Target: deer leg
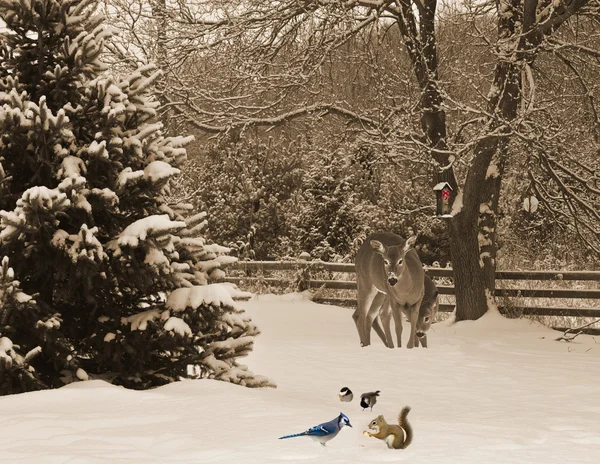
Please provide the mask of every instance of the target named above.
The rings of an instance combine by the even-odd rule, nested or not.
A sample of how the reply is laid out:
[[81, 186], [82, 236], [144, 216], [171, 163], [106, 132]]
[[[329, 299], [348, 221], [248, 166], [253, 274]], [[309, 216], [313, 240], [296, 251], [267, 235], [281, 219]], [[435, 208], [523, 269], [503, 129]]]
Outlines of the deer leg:
[[375, 287], [373, 287], [366, 289], [358, 284], [357, 301], [357, 308], [353, 314], [353, 316], [359, 336], [361, 346], [368, 346], [370, 343], [370, 332], [372, 324], [372, 319], [368, 326], [368, 330], [364, 329], [366, 328], [367, 315], [373, 305], [377, 295], [379, 293]]
[[407, 348], [410, 349], [419, 345], [415, 345], [415, 340], [417, 339], [416, 332], [416, 327], [419, 313], [419, 309], [421, 304], [422, 298], [420, 298], [417, 303], [410, 308], [409, 312], [410, 316], [409, 319], [411, 326], [411, 331], [408, 344], [407, 343]]
[[416, 337], [418, 338], [416, 339], [420, 341], [422, 347], [425, 348], [427, 348], [427, 335], [425, 334], [424, 336], [419, 339], [420, 338]]
[[363, 333], [361, 328], [362, 320], [359, 323], [360, 315], [362, 314], [366, 314], [367, 310], [370, 306], [375, 295], [374, 288], [367, 289], [360, 285], [360, 282], [357, 282], [357, 307], [354, 312], [352, 317], [355, 323], [361, 345], [363, 347]]
[[[384, 344], [385, 346], [389, 346], [388, 344], [388, 340], [386, 327], [386, 323], [383, 316], [380, 313], [380, 316], [375, 318], [373, 322], [373, 328]], [[380, 324], [381, 321], [381, 326]]]
[[[387, 295], [382, 305], [380, 313], [380, 318], [385, 332], [383, 340], [385, 345], [389, 348], [394, 348], [394, 345], [391, 333], [391, 312], [390, 299]], [[377, 319], [375, 319], [374, 323], [374, 327], [377, 333], [377, 329], [375, 326], [377, 323]]]
[[402, 346], [401, 338], [403, 329], [402, 322], [402, 311], [399, 304], [395, 302], [393, 302], [390, 307], [393, 315], [394, 321], [397, 340], [397, 345], [400, 349]]
[[[385, 297], [385, 294], [378, 292], [373, 299], [371, 305], [362, 322], [361, 327], [363, 331], [363, 346], [370, 346], [370, 341], [371, 329], [373, 325], [375, 319], [379, 314], [383, 301]], [[359, 317], [359, 325], [361, 322], [362, 313]]]

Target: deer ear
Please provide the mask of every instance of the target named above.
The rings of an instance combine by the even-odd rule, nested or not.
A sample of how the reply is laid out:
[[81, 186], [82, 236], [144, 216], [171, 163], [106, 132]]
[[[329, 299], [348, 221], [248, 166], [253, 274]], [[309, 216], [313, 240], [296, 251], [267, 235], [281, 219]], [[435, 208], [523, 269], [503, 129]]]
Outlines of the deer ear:
[[385, 253], [385, 248], [383, 244], [380, 241], [376, 240], [371, 240], [370, 243], [372, 249], [378, 253], [383, 254]]
[[416, 240], [416, 235], [413, 235], [407, 239], [404, 247], [404, 251], [406, 252], [410, 249], [414, 247]]

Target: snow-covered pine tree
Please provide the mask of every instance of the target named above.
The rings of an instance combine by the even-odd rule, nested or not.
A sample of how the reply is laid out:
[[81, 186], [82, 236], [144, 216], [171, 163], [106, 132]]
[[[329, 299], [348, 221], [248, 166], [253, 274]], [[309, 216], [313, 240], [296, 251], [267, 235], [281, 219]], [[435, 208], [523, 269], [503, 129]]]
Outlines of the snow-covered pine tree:
[[0, 311], [11, 315], [0, 328], [1, 379], [17, 376], [16, 359], [27, 370], [30, 382], [3, 382], [0, 394], [54, 386], [77, 378], [102, 377], [131, 388], [147, 388], [190, 376], [218, 378], [250, 386], [270, 385], [266, 378], [255, 376], [236, 360], [250, 351], [257, 329], [231, 299], [241, 292], [228, 285], [208, 284], [211, 275], [219, 275], [219, 266], [230, 259], [225, 248], [206, 243], [201, 234], [206, 220], [200, 215], [189, 217], [186, 205], [169, 205], [166, 199], [172, 179], [177, 175], [186, 155], [184, 146], [192, 137], [165, 137], [156, 118], [157, 103], [147, 92], [160, 74], [150, 65], [121, 80], [109, 75], [100, 58], [112, 31], [95, 12], [95, 0], [0, 0], [0, 16], [7, 26], [0, 39], [0, 256], [8, 256], [3, 283], [13, 296], [2, 299]]
[[[8, 257], [4, 257], [0, 266], [0, 393], [13, 393], [40, 389], [61, 385], [60, 380], [53, 375], [57, 368], [76, 369], [76, 363], [68, 355], [73, 351], [70, 343], [59, 330], [61, 320], [57, 314], [51, 314], [36, 302], [34, 298], [21, 290], [19, 282], [14, 279], [14, 271], [9, 266]], [[42, 352], [59, 354], [43, 361], [39, 356]], [[12, 339], [19, 340], [19, 345], [13, 344]], [[35, 368], [31, 364], [36, 357]]]

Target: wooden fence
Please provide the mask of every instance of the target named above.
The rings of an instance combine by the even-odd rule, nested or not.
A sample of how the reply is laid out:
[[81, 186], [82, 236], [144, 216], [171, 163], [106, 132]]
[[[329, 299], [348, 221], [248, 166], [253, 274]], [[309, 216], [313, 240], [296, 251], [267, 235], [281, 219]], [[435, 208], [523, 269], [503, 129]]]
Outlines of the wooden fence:
[[[519, 298], [519, 304], [511, 303], [513, 309], [517, 309], [523, 315], [592, 317], [600, 319], [600, 307], [556, 306], [536, 304], [528, 305], [522, 304], [523, 299], [566, 299], [575, 302], [585, 299], [600, 300], [600, 272], [594, 271], [496, 271], [497, 288], [494, 294], [498, 297]], [[339, 291], [356, 289], [354, 264], [332, 263], [317, 261], [239, 261], [227, 269], [236, 270], [238, 275], [225, 277], [223, 281], [232, 282], [242, 286], [252, 283], [273, 286], [288, 286], [295, 278], [268, 277], [269, 273], [275, 271], [295, 271], [295, 277], [299, 290], [310, 289], [329, 289], [334, 294]], [[356, 299], [351, 297], [329, 296], [317, 296], [314, 301], [329, 304], [351, 307], [356, 306]], [[433, 278], [443, 278], [451, 284], [452, 269], [443, 268], [425, 267], [426, 273]], [[549, 281], [587, 281], [586, 285], [580, 284], [575, 288], [550, 288], [542, 284]], [[454, 286], [445, 284], [436, 284], [440, 295], [454, 295]], [[452, 312], [454, 304], [444, 303], [440, 305], [440, 311]], [[342, 276], [336, 275], [336, 279], [323, 278], [324, 274], [331, 276], [337, 274], [347, 274], [347, 280], [338, 280]], [[531, 281], [538, 282], [533, 289], [533, 282], [525, 288], [522, 281]], [[507, 311], [500, 300], [499, 308], [502, 313]], [[503, 281], [511, 281], [520, 283], [506, 286]]]

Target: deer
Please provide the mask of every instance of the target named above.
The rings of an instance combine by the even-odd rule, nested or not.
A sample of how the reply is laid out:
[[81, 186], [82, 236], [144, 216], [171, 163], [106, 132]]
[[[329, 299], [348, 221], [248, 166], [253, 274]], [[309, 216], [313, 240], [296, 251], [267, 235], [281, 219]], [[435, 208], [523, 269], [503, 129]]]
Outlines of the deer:
[[[429, 276], [425, 273], [424, 278], [424, 295], [419, 310], [416, 329], [415, 347], [418, 347], [420, 342], [422, 347], [427, 348], [427, 332], [439, 310], [439, 304], [437, 287]], [[386, 296], [380, 312], [380, 318], [383, 325], [388, 347], [394, 348], [391, 332], [391, 320], [393, 315], [398, 347], [401, 347], [401, 337], [403, 329], [402, 324], [402, 315], [403, 311], [408, 320], [409, 314], [400, 305], [391, 303], [389, 296]], [[377, 319], [374, 320], [374, 329], [377, 324]]]
[[[416, 338], [418, 314], [424, 295], [424, 272], [422, 264], [414, 246], [417, 235], [413, 235], [407, 239], [390, 232], [381, 232], [370, 235], [359, 248], [355, 261], [357, 285], [357, 308], [352, 316], [356, 325], [362, 347], [370, 346], [371, 327], [375, 330], [386, 346], [393, 348], [391, 334], [389, 339], [376, 321], [385, 303], [392, 308], [398, 307], [406, 313], [411, 326], [411, 333], [406, 347], [410, 349], [416, 346]], [[389, 302], [385, 302], [389, 296]]]

